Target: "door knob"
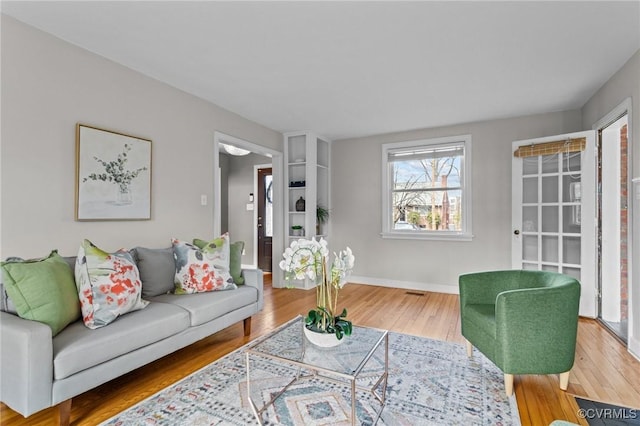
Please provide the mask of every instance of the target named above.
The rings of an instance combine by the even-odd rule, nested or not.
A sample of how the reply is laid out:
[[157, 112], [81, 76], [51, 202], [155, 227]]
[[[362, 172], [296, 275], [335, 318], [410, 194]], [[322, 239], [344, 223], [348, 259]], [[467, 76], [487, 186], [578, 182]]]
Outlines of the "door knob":
[[520, 231], [516, 229], [514, 232], [514, 235], [519, 235], [520, 233]]

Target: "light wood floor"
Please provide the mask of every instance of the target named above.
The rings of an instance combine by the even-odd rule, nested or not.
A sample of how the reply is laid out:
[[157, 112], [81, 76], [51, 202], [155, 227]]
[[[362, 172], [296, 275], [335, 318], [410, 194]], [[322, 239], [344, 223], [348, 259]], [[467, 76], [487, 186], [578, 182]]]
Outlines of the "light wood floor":
[[[314, 305], [315, 292], [290, 289], [272, 289], [269, 274], [265, 278], [265, 308], [253, 317], [251, 336], [244, 337], [241, 322], [177, 352], [74, 398], [71, 416], [71, 425], [94, 425], [103, 421], [243, 345], [252, 339], [264, 334], [298, 314], [303, 314]], [[640, 408], [640, 362], [631, 356], [622, 345], [594, 320], [580, 319], [576, 359], [567, 393], [559, 391], [557, 376], [516, 376], [515, 389], [522, 425], [547, 425], [555, 419], [562, 419], [585, 425], [585, 421], [577, 416], [578, 408], [572, 395], [636, 408]], [[340, 293], [340, 305], [348, 307], [350, 319], [358, 324], [463, 344], [460, 332], [458, 296], [436, 293], [407, 294], [407, 290], [349, 284]], [[57, 411], [53, 409], [44, 410], [25, 419], [5, 406], [0, 405], [1, 425], [55, 425]]]

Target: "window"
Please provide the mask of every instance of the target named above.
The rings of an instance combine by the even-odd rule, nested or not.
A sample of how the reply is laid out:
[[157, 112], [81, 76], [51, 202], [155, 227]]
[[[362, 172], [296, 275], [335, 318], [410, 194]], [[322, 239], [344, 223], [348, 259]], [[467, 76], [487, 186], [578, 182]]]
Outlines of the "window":
[[382, 144], [383, 178], [383, 215], [382, 237], [387, 238], [402, 238], [468, 240], [472, 238], [471, 227], [471, 135], [396, 143]]

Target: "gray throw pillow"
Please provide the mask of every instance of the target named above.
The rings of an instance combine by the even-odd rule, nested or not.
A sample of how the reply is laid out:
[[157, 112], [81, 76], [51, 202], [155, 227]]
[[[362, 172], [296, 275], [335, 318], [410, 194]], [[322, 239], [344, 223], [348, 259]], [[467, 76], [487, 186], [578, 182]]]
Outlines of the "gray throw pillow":
[[172, 247], [160, 249], [152, 249], [141, 247], [136, 247], [132, 251], [136, 261], [142, 283], [142, 297], [145, 299], [155, 296], [168, 293], [174, 291], [175, 264]]

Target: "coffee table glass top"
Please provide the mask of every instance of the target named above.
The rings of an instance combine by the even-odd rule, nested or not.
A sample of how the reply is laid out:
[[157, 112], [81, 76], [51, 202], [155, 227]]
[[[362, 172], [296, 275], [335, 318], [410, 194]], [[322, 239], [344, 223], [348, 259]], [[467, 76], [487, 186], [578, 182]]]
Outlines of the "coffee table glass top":
[[379, 369], [378, 362], [366, 363], [377, 349], [381, 346], [388, 331], [354, 325], [352, 335], [343, 337], [344, 342], [334, 348], [319, 348], [308, 341], [303, 335], [304, 320], [303, 316], [298, 316], [287, 325], [267, 336], [257, 343], [246, 350], [251, 353], [308, 366], [334, 373], [351, 377], [358, 376], [366, 364], [368, 369]]

